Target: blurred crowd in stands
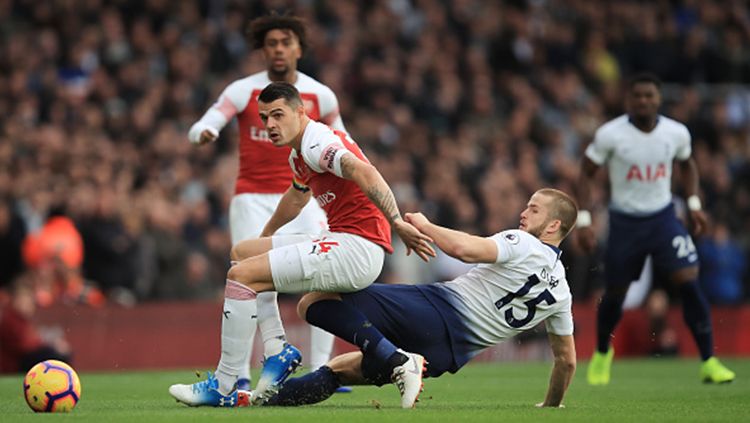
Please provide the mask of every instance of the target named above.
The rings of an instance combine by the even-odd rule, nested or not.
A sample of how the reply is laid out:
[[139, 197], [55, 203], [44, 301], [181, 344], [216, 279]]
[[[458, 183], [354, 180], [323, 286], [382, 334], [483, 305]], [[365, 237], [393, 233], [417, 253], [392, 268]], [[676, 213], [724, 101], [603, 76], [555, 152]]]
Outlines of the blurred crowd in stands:
[[[151, 300], [221, 298], [230, 247], [226, 216], [237, 169], [237, 128], [228, 126], [216, 143], [197, 149], [188, 143], [186, 132], [231, 80], [264, 69], [261, 55], [252, 51], [244, 33], [248, 20], [273, 10], [292, 11], [306, 19], [311, 46], [299, 68], [329, 86], [337, 93], [345, 126], [390, 183], [403, 211], [422, 211], [440, 224], [485, 236], [516, 225], [528, 194], [546, 185], [574, 193], [581, 154], [598, 126], [623, 112], [622, 84], [633, 72], [652, 71], [665, 81], [663, 113], [687, 124], [693, 135], [693, 152], [701, 173], [701, 194], [712, 221], [709, 235], [697, 240], [702, 262], [702, 284], [712, 303], [737, 304], [747, 300], [750, 287], [750, 7], [742, 0], [662, 0], [650, 1], [558, 0], [376, 0], [364, 2], [331, 0], [203, 0], [0, 0], [0, 282], [9, 305], [14, 292], [28, 293], [29, 283], [38, 306], [57, 302], [128, 305]], [[390, 258], [380, 281], [417, 283], [451, 278], [462, 266], [443, 257], [426, 266], [399, 253]], [[575, 298], [590, 299], [601, 284], [598, 258], [581, 255], [572, 236], [563, 249]], [[602, 179], [594, 219], [603, 242], [606, 226], [606, 185]]]

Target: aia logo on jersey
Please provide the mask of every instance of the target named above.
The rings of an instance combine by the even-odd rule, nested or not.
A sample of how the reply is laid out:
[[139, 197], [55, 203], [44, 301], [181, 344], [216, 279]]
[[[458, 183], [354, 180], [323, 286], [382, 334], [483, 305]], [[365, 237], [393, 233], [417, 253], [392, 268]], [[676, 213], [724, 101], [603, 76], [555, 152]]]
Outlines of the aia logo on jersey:
[[322, 254], [327, 253], [334, 247], [340, 244], [336, 241], [328, 240], [324, 237], [322, 238], [313, 240], [313, 245], [312, 249], [309, 254]]
[[329, 191], [326, 192], [316, 197], [316, 199], [318, 203], [321, 208], [329, 204], [335, 200], [337, 198], [335, 194], [329, 190]]
[[649, 164], [642, 169], [636, 165], [632, 165], [628, 171], [626, 179], [629, 182], [633, 180], [650, 182], [654, 182], [662, 178], [666, 178], [666, 166], [664, 163], [660, 163], [654, 167]]

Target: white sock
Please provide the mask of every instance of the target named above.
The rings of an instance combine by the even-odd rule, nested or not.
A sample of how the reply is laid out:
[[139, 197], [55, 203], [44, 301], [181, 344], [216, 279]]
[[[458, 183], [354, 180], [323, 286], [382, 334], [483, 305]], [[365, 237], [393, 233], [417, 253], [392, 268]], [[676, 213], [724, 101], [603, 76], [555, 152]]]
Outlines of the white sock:
[[285, 332], [281, 320], [278, 305], [276, 292], [264, 292], [257, 295], [257, 305], [258, 325], [260, 329], [264, 346], [264, 353], [266, 357], [272, 356], [281, 352], [286, 342]]
[[238, 374], [238, 378], [243, 379], [251, 380], [250, 371], [252, 362], [251, 364], [255, 336], [258, 325], [257, 318], [257, 314], [252, 314], [251, 319], [250, 334], [247, 347], [247, 351], [245, 357], [243, 361], [243, 365], [240, 369]]
[[334, 341], [334, 336], [326, 331], [315, 326], [310, 325], [310, 369], [315, 370], [326, 364], [329, 360], [333, 349]]
[[[254, 345], [254, 341], [257, 328], [257, 315], [251, 316], [252, 320], [252, 324], [250, 328], [249, 345], [246, 356], [246, 358], [243, 362], [243, 365], [239, 372], [238, 377], [240, 379], [247, 379], [249, 382], [251, 379], [250, 372], [251, 366], [252, 354]], [[230, 261], [231, 266], [237, 265], [240, 261]]]
[[225, 299], [222, 319], [221, 342], [221, 357], [217, 368], [216, 375], [219, 382], [219, 390], [224, 396], [233, 390], [238, 376], [241, 370], [246, 364], [248, 340], [254, 325], [251, 316], [257, 314], [256, 292], [248, 287], [238, 282], [227, 279], [225, 290]]

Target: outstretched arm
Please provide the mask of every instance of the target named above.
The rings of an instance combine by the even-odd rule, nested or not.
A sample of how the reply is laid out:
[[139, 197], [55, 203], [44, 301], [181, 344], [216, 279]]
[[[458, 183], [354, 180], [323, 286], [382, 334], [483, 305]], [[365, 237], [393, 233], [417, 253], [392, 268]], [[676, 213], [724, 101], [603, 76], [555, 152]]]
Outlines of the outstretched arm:
[[477, 236], [443, 227], [432, 223], [421, 213], [407, 213], [405, 217], [407, 221], [413, 225], [423, 233], [432, 238], [439, 248], [452, 257], [467, 263], [493, 263], [497, 261], [498, 249], [496, 243], [491, 239]]
[[219, 133], [225, 126], [238, 112], [237, 107], [232, 99], [246, 94], [232, 89], [233, 85], [230, 85], [222, 94], [217, 101], [206, 112], [199, 120], [192, 125], [188, 133], [188, 138], [191, 143], [198, 145], [203, 145], [215, 141]]
[[572, 335], [561, 336], [550, 333], [548, 337], [554, 356], [554, 363], [546, 397], [543, 403], [537, 405], [541, 407], [560, 407], [565, 393], [575, 372], [576, 366], [576, 356], [574, 339]]
[[273, 235], [278, 229], [298, 216], [301, 211], [309, 201], [311, 194], [309, 189], [295, 185], [291, 185], [287, 190], [282, 197], [277, 207], [261, 233], [260, 237], [265, 237]]
[[375, 167], [368, 163], [359, 159], [353, 153], [346, 153], [341, 158], [340, 164], [343, 177], [356, 183], [367, 196], [381, 211], [407, 247], [407, 254], [410, 254], [412, 250], [425, 261], [429, 261], [429, 257], [435, 257], [435, 252], [429, 243], [433, 241], [407, 222], [403, 220], [394, 196], [389, 186]]

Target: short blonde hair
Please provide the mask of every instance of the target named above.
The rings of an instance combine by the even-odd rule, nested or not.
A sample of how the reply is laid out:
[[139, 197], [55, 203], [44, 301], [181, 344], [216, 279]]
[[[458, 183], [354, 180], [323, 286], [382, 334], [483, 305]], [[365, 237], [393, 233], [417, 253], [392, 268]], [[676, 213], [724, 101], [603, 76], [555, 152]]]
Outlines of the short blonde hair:
[[560, 220], [561, 224], [560, 228], [561, 240], [567, 236], [573, 228], [577, 219], [578, 212], [578, 208], [577, 204], [573, 198], [564, 192], [553, 188], [544, 188], [537, 191], [537, 193], [551, 198], [549, 214], [549, 218]]

